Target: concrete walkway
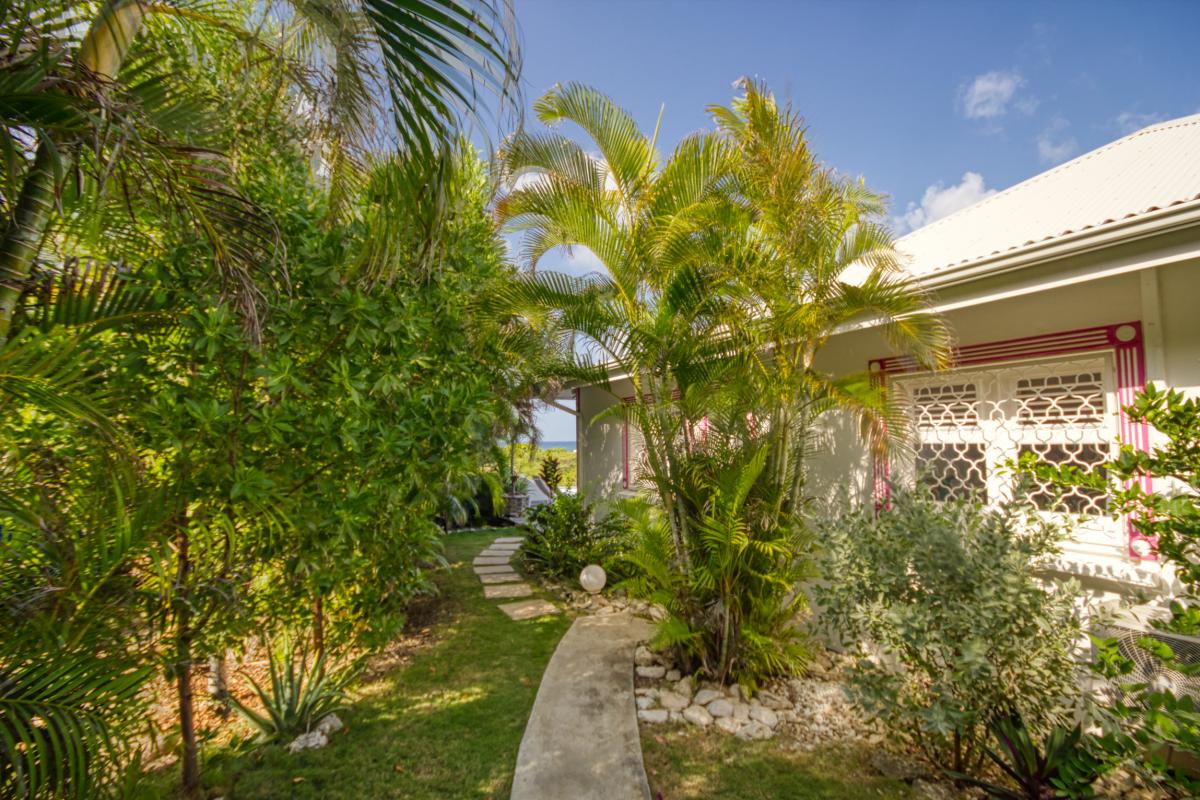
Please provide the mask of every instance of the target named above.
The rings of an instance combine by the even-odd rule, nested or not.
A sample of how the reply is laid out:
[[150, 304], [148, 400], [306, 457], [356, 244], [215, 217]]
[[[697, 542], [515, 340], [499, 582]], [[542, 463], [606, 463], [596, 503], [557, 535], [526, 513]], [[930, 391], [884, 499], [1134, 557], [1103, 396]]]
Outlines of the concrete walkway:
[[577, 619], [558, 645], [544, 674], [519, 750], [511, 799], [520, 800], [649, 800], [650, 792], [642, 757], [635, 706], [633, 652], [637, 643], [650, 637], [651, 623], [626, 613], [603, 616], [585, 616]]

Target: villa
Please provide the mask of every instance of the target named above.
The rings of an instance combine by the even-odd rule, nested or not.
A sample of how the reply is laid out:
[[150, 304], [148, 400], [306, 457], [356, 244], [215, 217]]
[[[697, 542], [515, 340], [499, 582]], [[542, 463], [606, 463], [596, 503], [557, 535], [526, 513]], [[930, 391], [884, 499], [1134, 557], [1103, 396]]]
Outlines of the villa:
[[[908, 408], [915, 438], [906, 454], [876, 463], [847, 419], [828, 425], [812, 477], [814, 494], [846, 484], [863, 500], [886, 493], [889, 480], [902, 480], [918, 471], [935, 475], [938, 496], [950, 497], [973, 493], [992, 500], [1004, 494], [1010, 481], [998, 465], [1029, 451], [1051, 462], [1089, 467], [1112, 457], [1118, 440], [1144, 449], [1152, 445], [1147, 429], [1129, 421], [1121, 410], [1147, 382], [1200, 394], [1200, 114], [1152, 125], [1056, 167], [899, 239], [896, 246], [911, 259], [910, 270], [935, 296], [935, 308], [946, 317], [957, 337], [956, 366], [933, 374], [890, 352], [879, 331], [867, 322], [842, 331], [824, 348], [816, 366], [836, 375], [867, 371], [890, 387]], [[1143, 541], [1125, 519], [1111, 519], [1101, 499], [1080, 492], [1066, 499], [1072, 511], [1085, 517], [1059, 563], [1062, 572], [1077, 575], [1096, 596], [1163, 591], [1170, 583], [1157, 563], [1152, 542]], [[637, 490], [641, 447], [637, 433], [616, 422], [590, 422], [598, 413], [630, 392], [626, 381], [614, 380], [612, 392], [588, 386], [576, 390], [579, 487], [598, 496]]]

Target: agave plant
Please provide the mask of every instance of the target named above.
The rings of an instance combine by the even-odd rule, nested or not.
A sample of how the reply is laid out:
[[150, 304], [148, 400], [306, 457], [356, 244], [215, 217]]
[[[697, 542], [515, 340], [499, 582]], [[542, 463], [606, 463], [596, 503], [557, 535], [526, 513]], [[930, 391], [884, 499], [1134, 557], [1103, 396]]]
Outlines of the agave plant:
[[307, 647], [308, 637], [284, 635], [274, 647], [269, 647], [268, 669], [270, 682], [269, 687], [264, 687], [250, 677], [246, 676], [263, 708], [262, 712], [256, 711], [234, 697], [229, 698], [239, 713], [253, 725], [264, 739], [272, 741], [283, 740], [309, 731], [325, 717], [343, 708], [347, 698], [346, 689], [359, 671], [358, 663], [354, 662], [327, 670], [328, 652], [323, 650], [311, 660]]
[[985, 747], [986, 755], [1016, 786], [994, 784], [959, 773], [950, 773], [951, 777], [982, 789], [995, 800], [1050, 800], [1057, 798], [1085, 799], [1094, 797], [1093, 785], [1101, 774], [1101, 764], [1085, 747], [1083, 730], [1077, 725], [1072, 728], [1055, 726], [1041, 743], [1036, 742], [1021, 718], [1015, 714], [999, 719], [991, 725], [991, 731], [1000, 747], [1000, 752]]

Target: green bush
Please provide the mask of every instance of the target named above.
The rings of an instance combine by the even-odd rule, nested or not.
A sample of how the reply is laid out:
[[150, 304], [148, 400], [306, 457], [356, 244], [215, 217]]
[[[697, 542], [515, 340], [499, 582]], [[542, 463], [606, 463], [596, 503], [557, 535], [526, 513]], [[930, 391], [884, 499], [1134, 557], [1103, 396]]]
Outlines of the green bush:
[[609, 573], [620, 573], [615, 558], [625, 550], [627, 539], [626, 528], [615, 514], [597, 514], [596, 507], [577, 494], [559, 494], [548, 504], [531, 508], [527, 515], [528, 532], [522, 547], [523, 562], [533, 571], [550, 577], [573, 578], [588, 564], [601, 564]]
[[722, 683], [733, 679], [752, 689], [766, 677], [798, 673], [807, 660], [808, 650], [801, 631], [794, 624], [807, 609], [807, 597], [797, 587], [812, 575], [811, 537], [799, 519], [775, 511], [770, 483], [762, 478], [769, 450], [762, 446], [749, 446], [732, 451], [694, 453], [688, 458], [687, 480], [679, 491], [688, 515], [687, 570], [679, 569], [674, 560], [670, 526], [657, 508], [628, 506], [640, 544], [627, 557], [633, 577], [627, 582], [634, 594], [664, 605], [669, 615], [660, 622], [654, 645], [673, 648], [687, 670], [698, 669]]
[[1018, 713], [1036, 735], [1063, 721], [1077, 694], [1077, 669], [1071, 652], [1082, 630], [1075, 602], [1078, 590], [1074, 583], [1046, 585], [1036, 577], [1040, 565], [1057, 552], [1062, 530], [1023, 504], [1013, 502], [991, 510], [970, 502], [936, 502], [926, 488], [893, 491], [889, 508], [878, 512], [864, 507], [820, 523], [829, 546], [824, 565], [824, 586], [817, 592], [827, 620], [846, 643], [858, 643], [862, 657], [851, 671], [852, 698], [863, 711], [878, 719], [899, 739], [917, 747], [934, 766], [960, 773], [977, 773], [984, 761], [989, 724], [1001, 717]]
[[[1173, 389], [1163, 390], [1150, 385], [1125, 410], [1132, 422], [1144, 422], [1155, 430], [1158, 444], [1152, 453], [1123, 443], [1116, 459], [1089, 473], [1026, 459], [1018, 466], [1041, 482], [1066, 491], [1075, 487], [1107, 493], [1112, 512], [1126, 514], [1140, 534], [1153, 543], [1158, 557], [1172, 568], [1183, 589], [1171, 603], [1171, 617], [1158, 626], [1192, 636], [1200, 634], [1200, 401]], [[1200, 708], [1189, 695], [1177, 695], [1165, 687], [1136, 680], [1134, 661], [1122, 654], [1115, 639], [1097, 639], [1094, 671], [1112, 684], [1114, 701], [1098, 710], [1103, 734], [1096, 742], [1108, 761], [1125, 766], [1146, 781], [1175, 797], [1200, 797]], [[1137, 643], [1165, 668], [1191, 675], [1200, 674], [1200, 665], [1180, 661], [1165, 642], [1147, 636]], [[1141, 481], [1151, 477], [1156, 491], [1146, 492]]]

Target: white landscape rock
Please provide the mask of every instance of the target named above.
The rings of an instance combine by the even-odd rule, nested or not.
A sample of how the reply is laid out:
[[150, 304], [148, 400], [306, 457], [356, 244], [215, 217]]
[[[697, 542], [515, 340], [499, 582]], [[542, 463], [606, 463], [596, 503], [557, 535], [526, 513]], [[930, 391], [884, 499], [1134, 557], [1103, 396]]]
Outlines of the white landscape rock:
[[716, 727], [726, 733], [735, 734], [740, 730], [743, 724], [731, 717], [717, 717], [715, 721]]
[[343, 723], [335, 713], [330, 713], [321, 719], [313, 729], [327, 736], [340, 730], [344, 727]]
[[649, 665], [647, 666], [638, 666], [635, 671], [639, 677], [654, 679], [663, 677], [667, 670], [661, 666]]
[[318, 730], [314, 730], [296, 737], [286, 748], [289, 753], [295, 754], [307, 749], [318, 749], [328, 745], [328, 740], [327, 735]]
[[774, 734], [771, 728], [758, 721], [751, 721], [738, 730], [736, 734], [739, 738], [746, 739], [758, 740], [771, 738]]
[[751, 704], [749, 713], [750, 719], [773, 729], [778, 725], [779, 719], [777, 714], [773, 710], [761, 705], [755, 705]]
[[667, 722], [669, 717], [669, 712], [664, 709], [645, 709], [637, 711], [638, 720], [651, 724], [663, 724]]
[[756, 698], [762, 706], [776, 711], [785, 709], [789, 709], [793, 706], [789, 701], [780, 695], [765, 689], [758, 691]]
[[635, 698], [636, 707], [640, 710], [645, 710], [653, 708], [655, 704], [655, 699], [652, 697], [643, 695]]
[[701, 727], [706, 727], [713, 723], [713, 718], [709, 712], [703, 707], [699, 705], [691, 705], [682, 712], [682, 714], [685, 720]]
[[664, 708], [670, 711], [681, 711], [690, 705], [690, 699], [670, 690], [664, 690], [660, 693], [659, 700], [659, 704]]
[[695, 684], [692, 676], [685, 676], [676, 683], [674, 689], [679, 694], [685, 696], [690, 699], [693, 695], [695, 690]]
[[705, 706], [717, 699], [724, 697], [721, 692], [706, 688], [696, 692], [694, 699], [694, 703], [701, 706]]
[[649, 666], [655, 664], [655, 657], [652, 651], [644, 645], [641, 645], [636, 648], [634, 655], [635, 664], [639, 666]]
[[734, 706], [728, 699], [721, 697], [707, 704], [707, 710], [714, 718], [733, 718]]
[[743, 702], [738, 702], [733, 704], [733, 718], [743, 722], [749, 721], [750, 717], [750, 706]]
[[671, 669], [667, 671], [665, 678], [668, 682], [676, 682], [680, 680], [681, 676], [681, 672], [677, 669]]

